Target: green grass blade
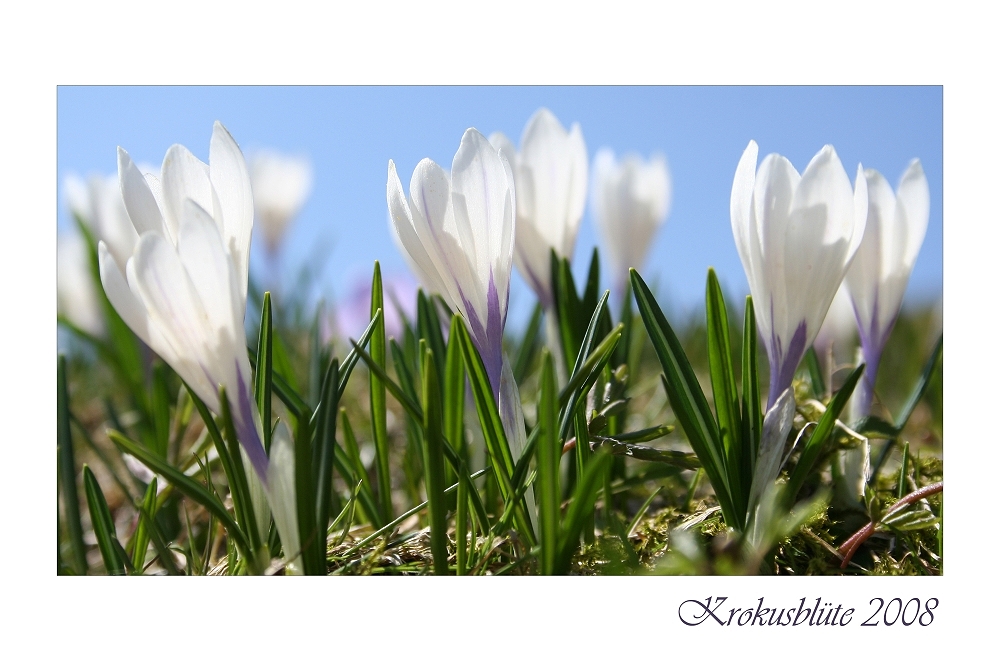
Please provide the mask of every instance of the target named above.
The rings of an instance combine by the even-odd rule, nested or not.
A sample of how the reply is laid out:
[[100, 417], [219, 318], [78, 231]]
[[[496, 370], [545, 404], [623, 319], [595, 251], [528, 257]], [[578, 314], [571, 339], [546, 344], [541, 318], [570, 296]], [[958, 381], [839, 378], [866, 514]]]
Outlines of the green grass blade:
[[59, 480], [63, 495], [64, 515], [71, 544], [71, 568], [79, 575], [85, 575], [87, 570], [86, 546], [83, 540], [83, 531], [76, 479], [76, 474], [70, 418], [66, 360], [64, 356], [59, 356], [58, 362], [57, 427], [57, 441]]
[[552, 575], [555, 569], [559, 540], [559, 507], [560, 503], [559, 468], [562, 446], [561, 440], [558, 434], [558, 401], [554, 362], [551, 355], [547, 350], [543, 350], [540, 393], [537, 428], [539, 432], [539, 440], [537, 444], [538, 498], [541, 550], [541, 574]]
[[232, 475], [227, 474], [227, 478], [231, 480], [230, 487], [235, 503], [238, 496], [241, 504], [239, 523], [246, 533], [250, 543], [255, 550], [261, 547], [262, 541], [261, 532], [258, 528], [239, 442], [232, 417], [227, 394], [224, 387], [220, 387], [219, 394], [221, 413], [222, 430], [229, 456]]
[[825, 380], [820, 362], [814, 347], [810, 346], [805, 353], [804, 360], [808, 370], [810, 383], [813, 397], [818, 400], [822, 400], [825, 394]]
[[729, 331], [728, 315], [725, 300], [714, 269], [709, 267], [706, 286], [706, 304], [707, 342], [711, 383], [716, 411], [719, 437], [722, 443], [728, 481], [727, 487], [737, 516], [745, 520], [748, 495], [752, 478], [750, 463], [743, 461], [748, 454], [743, 447], [744, 441], [741, 431], [740, 401], [736, 386]]
[[[599, 254], [596, 245], [593, 250], [583, 295], [580, 300], [581, 304], [581, 312], [586, 313], [592, 310], [596, 309], [600, 290], [599, 286], [600, 276]], [[577, 322], [582, 324], [582, 320], [578, 319]]]
[[[308, 403], [300, 396], [294, 387], [289, 384], [274, 367], [272, 370], [272, 386], [273, 392], [290, 410], [295, 416], [308, 415], [312, 410]], [[258, 364], [256, 351], [248, 346], [248, 353], [251, 365], [255, 370]], [[276, 349], [277, 345], [273, 340], [278, 336], [272, 336], [272, 349]]]
[[[460, 345], [452, 333], [453, 328], [449, 333], [449, 340], [447, 344], [444, 377], [444, 433], [451, 446], [463, 459], [467, 458], [467, 452], [464, 429], [465, 381], [465, 374], [463, 358]], [[452, 318], [452, 327], [457, 322]]]
[[634, 296], [648, 335], [664, 371], [663, 382], [672, 408], [692, 447], [702, 464], [716, 493], [726, 521], [735, 526], [741, 526], [743, 522], [738, 516], [728, 489], [729, 482], [726, 470], [725, 453], [716, 423], [693, 369], [679, 341], [645, 283], [634, 269], [629, 269]]
[[326, 530], [329, 521], [336, 440], [337, 419], [339, 410], [339, 362], [334, 358], [329, 365], [321, 392], [323, 410], [321, 414], [321, 421], [317, 428], [316, 445], [319, 449], [318, 454], [316, 485], [317, 530]]
[[943, 334], [939, 338], [923, 370], [920, 378], [909, 398], [901, 410], [896, 422], [897, 429], [901, 431], [919, 402], [923, 397], [930, 383], [942, 352], [943, 346]]
[[444, 439], [442, 422], [441, 394], [436, 363], [432, 350], [428, 347], [429, 343], [425, 340], [420, 343], [425, 348], [422, 354], [421, 372], [422, 376], [422, 399], [424, 415], [422, 451], [425, 477], [425, 488], [429, 505], [430, 531], [434, 570], [437, 575], [448, 575], [447, 521], [446, 514], [444, 458]]
[[552, 276], [553, 309], [556, 315], [565, 370], [568, 374], [571, 369], [570, 361], [578, 354], [581, 337], [579, 330], [578, 319], [581, 315], [582, 304], [576, 292], [576, 287], [568, 260], [559, 258], [553, 249], [550, 253]]
[[753, 476], [759, 447], [762, 424], [762, 414], [760, 400], [757, 353], [757, 330], [752, 298], [746, 296], [742, 351], [742, 408], [741, 419], [745, 453], [743, 459], [750, 468], [749, 474]]
[[[459, 319], [458, 323], [453, 323], [451, 328], [461, 347], [467, 373], [489, 456], [495, 473], [502, 496], [505, 503], [515, 496], [512, 481], [514, 463], [502, 424], [497, 405], [483, 362], [463, 322]], [[524, 508], [520, 504], [516, 509], [515, 518], [518, 532], [533, 544], [534, 536]]]
[[810, 437], [806, 440], [798, 462], [791, 474], [785, 492], [786, 501], [791, 504], [823, 451], [831, 434], [835, 427], [836, 420], [846, 405], [866, 366], [862, 363], [850, 374], [842, 387], [834, 397], [827, 408], [818, 421]]
[[251, 558], [253, 552], [248, 539], [235, 520], [225, 508], [223, 504], [202, 485], [167, 463], [146, 448], [134, 442], [115, 430], [108, 430], [108, 436], [121, 451], [131, 455], [147, 466], [150, 470], [162, 476], [180, 492], [206, 508], [224, 525], [230, 537], [244, 554]]
[[155, 517], [156, 509], [157, 478], [154, 476], [147, 488], [142, 501], [139, 518], [133, 538], [130, 542], [132, 546], [132, 564], [140, 574], [144, 566], [149, 540], [149, 523]]
[[598, 494], [604, 482], [604, 474], [611, 466], [611, 456], [605, 452], [598, 452], [592, 457], [583, 473], [579, 478], [560, 530], [561, 536], [560, 548], [553, 573], [564, 574], [568, 572], [574, 553], [579, 546], [580, 536], [585, 524], [592, 516]]
[[[205, 425], [209, 437], [212, 441], [217, 452], [229, 485], [233, 503], [235, 518], [243, 530], [247, 530], [244, 520], [250, 515], [245, 502], [249, 500], [249, 494], [239, 488], [240, 484], [234, 459], [211, 413], [199, 397], [188, 387], [189, 394]], [[240, 455], [237, 451], [236, 459], [241, 461]]]
[[91, 518], [91, 522], [108, 575], [125, 575], [127, 558], [116, 536], [113, 519], [101, 489], [89, 467], [84, 463], [83, 470], [84, 486]]
[[426, 341], [434, 359], [438, 375], [445, 375], [446, 348], [441, 328], [441, 322], [432, 300], [424, 294], [423, 290], [418, 290], [418, 303], [417, 307], [418, 323], [418, 333], [420, 338]]
[[658, 426], [625, 433], [615, 434], [612, 438], [617, 441], [625, 443], [636, 444], [648, 442], [665, 436], [673, 432], [674, 427], [669, 425], [658, 425]]
[[313, 457], [310, 431], [307, 417], [302, 417], [297, 420], [294, 440], [295, 472], [296, 510], [299, 531], [303, 570], [306, 575], [325, 575], [325, 525], [320, 531], [317, 527], [316, 505], [317, 499], [312, 464]]
[[376, 363], [372, 357], [356, 343], [352, 339], [352, 343], [357, 354], [375, 376], [378, 379], [384, 384], [386, 388], [407, 412], [418, 424], [422, 424], [423, 413], [420, 405], [386, 374], [385, 370]]
[[[386, 395], [387, 381], [370, 369], [369, 386], [371, 421], [371, 431], [375, 446], [376, 466], [376, 479], [383, 520], [393, 519], [387, 426]], [[376, 323], [374, 331], [369, 339], [369, 349], [372, 362], [385, 372], [386, 366], [386, 340], [383, 314]], [[370, 315], [374, 320], [378, 311], [384, 309], [382, 280], [379, 262], [376, 261], [374, 266], [371, 293]]]
[[263, 425], [264, 433], [263, 441], [265, 450], [269, 455], [271, 443], [271, 402], [273, 373], [272, 321], [270, 292], [264, 292], [257, 352], [258, 360], [254, 383], [254, 394]]

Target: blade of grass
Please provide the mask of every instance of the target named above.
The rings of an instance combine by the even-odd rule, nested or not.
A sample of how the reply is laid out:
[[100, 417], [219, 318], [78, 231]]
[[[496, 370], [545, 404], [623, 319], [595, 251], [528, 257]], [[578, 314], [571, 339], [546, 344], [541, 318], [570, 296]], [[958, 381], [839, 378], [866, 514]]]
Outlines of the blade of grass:
[[[220, 413], [223, 435], [229, 455], [232, 474], [226, 477], [232, 480], [229, 485], [231, 493], [238, 494], [242, 504], [241, 509], [242, 518], [238, 520], [241, 527], [246, 531], [248, 540], [254, 550], [259, 549], [262, 544], [262, 538], [257, 523], [239, 442], [235, 429], [227, 394], [224, 387], [220, 386], [219, 391]], [[237, 498], [234, 494], [234, 503]]]
[[[292, 414], [296, 416], [307, 415], [311, 414], [312, 409], [308, 404], [298, 393], [295, 388], [288, 384], [278, 371], [272, 368], [272, 391], [288, 408]], [[252, 348], [248, 347], [248, 354], [252, 368], [257, 369], [258, 364], [256, 351]], [[272, 351], [275, 346], [272, 336]]]
[[325, 575], [325, 537], [321, 540], [317, 529], [316, 502], [317, 498], [313, 477], [311, 440], [308, 419], [304, 416], [297, 420], [294, 441], [296, 509], [299, 531], [303, 570], [306, 575]]
[[[149, 540], [148, 520], [152, 520], [156, 512], [156, 499], [157, 479], [154, 475], [145, 492], [140, 509], [140, 514], [136, 529], [131, 541], [132, 549], [132, 563], [140, 572], [144, 566]], [[143, 517], [142, 512], [146, 513]]]
[[762, 414], [760, 400], [757, 354], [757, 330], [752, 297], [746, 296], [742, 351], [742, 408], [741, 419], [744, 442], [744, 453], [743, 460], [749, 467], [749, 476], [754, 474], [759, 447], [762, 423]]
[[84, 486], [91, 518], [92, 525], [108, 575], [126, 575], [126, 563], [128, 559], [117, 538], [113, 520], [105, 498], [97, 481], [89, 467], [84, 463], [83, 470]]
[[674, 430], [673, 426], [667, 425], [658, 425], [658, 426], [630, 432], [613, 435], [613, 439], [620, 442], [635, 444], [643, 443], [660, 438], [669, 434]]
[[[369, 387], [372, 437], [375, 445], [376, 465], [376, 479], [383, 521], [393, 518], [387, 425], [386, 398], [386, 381], [370, 370]], [[384, 373], [386, 366], [386, 342], [384, 316], [380, 316], [369, 341], [369, 349], [372, 360]], [[382, 280], [379, 261], [374, 266], [371, 293], [370, 315], [374, 320], [378, 311], [384, 309]]]
[[909, 418], [919, 402], [923, 397], [930, 383], [942, 352], [943, 346], [943, 334], [939, 338], [922, 372], [921, 376], [913, 390], [909, 398], [901, 410], [896, 422], [897, 429], [901, 431], [905, 426]]
[[540, 394], [537, 428], [539, 432], [539, 440], [537, 446], [538, 493], [541, 551], [541, 574], [552, 575], [555, 569], [558, 546], [560, 492], [559, 483], [559, 461], [562, 443], [558, 435], [558, 404], [554, 362], [550, 352], [543, 348]]
[[727, 487], [736, 515], [742, 519], [746, 517], [747, 499], [752, 478], [749, 472], [750, 464], [745, 460], [749, 453], [744, 450], [741, 429], [740, 401], [736, 386], [729, 332], [728, 315], [724, 297], [714, 270], [709, 267], [706, 286], [706, 308], [707, 342], [711, 384], [715, 406], [718, 434], [721, 441], [726, 469]]
[[[205, 425], [207, 432], [215, 447], [224, 471], [233, 501], [235, 519], [243, 530], [247, 530], [244, 522], [249, 515], [246, 503], [249, 499], [248, 493], [240, 488], [239, 479], [236, 472], [235, 462], [211, 413], [203, 402], [189, 387], [189, 394]], [[239, 452], [236, 457], [241, 461]]]
[[630, 270], [633, 293], [648, 335], [664, 371], [662, 380], [673, 410], [712, 484], [727, 522], [735, 526], [741, 526], [744, 522], [738, 516], [728, 489], [729, 483], [723, 449], [716, 423], [693, 369], [679, 341], [645, 283], [634, 268]]
[[62, 490], [64, 515], [71, 544], [71, 567], [77, 575], [85, 575], [87, 570], [86, 546], [83, 540], [83, 531], [76, 479], [76, 474], [70, 418], [66, 360], [65, 356], [60, 355], [58, 361], [57, 428], [57, 441], [59, 476], [60, 486]]
[[422, 400], [424, 413], [423, 440], [422, 444], [425, 488], [429, 505], [431, 545], [435, 575], [448, 575], [448, 562], [446, 504], [444, 495], [445, 481], [443, 451], [444, 439], [442, 425], [441, 393], [436, 363], [430, 343], [421, 339], [422, 357], [421, 371], [422, 379]]
[[[419, 504], [361, 540], [345, 551], [343, 555], [337, 557], [338, 560], [345, 560], [350, 558], [355, 554], [364, 549], [364, 547], [372, 541], [394, 530], [406, 519], [420, 512], [428, 506], [428, 501], [424, 501]], [[491, 468], [485, 468], [471, 475], [471, 479], [474, 480], [484, 475], [492, 470]], [[459, 488], [457, 483], [450, 486], [444, 490], [445, 495], [451, 493]]]
[[254, 394], [263, 425], [264, 433], [263, 441], [266, 453], [270, 454], [271, 438], [271, 402], [273, 374], [272, 323], [270, 292], [264, 292], [263, 299], [257, 351], [258, 360], [254, 383]]
[[561, 536], [560, 548], [554, 569], [555, 574], [565, 574], [569, 570], [573, 555], [579, 545], [580, 536], [586, 522], [592, 514], [598, 494], [604, 482], [604, 473], [611, 465], [611, 456], [605, 452], [598, 452], [592, 457], [583, 473], [578, 480], [565, 517], [560, 528]]
[[252, 556], [252, 549], [246, 536], [234, 519], [225, 508], [223, 504], [202, 485], [167, 463], [147, 449], [131, 440], [115, 430], [109, 430], [108, 436], [120, 451], [131, 455], [147, 466], [151, 470], [167, 479], [178, 490], [210, 511], [225, 527], [230, 538], [245, 555]]
[[330, 512], [338, 411], [339, 407], [339, 362], [334, 358], [329, 365], [320, 396], [324, 397], [322, 419], [317, 429], [316, 443], [319, 449], [317, 466], [316, 493], [316, 504], [316, 530], [326, 530]]
[[818, 400], [822, 400], [825, 393], [825, 382], [821, 365], [814, 347], [810, 346], [807, 350], [804, 357], [804, 361], [808, 369], [810, 383], [813, 397]]
[[[511, 480], [514, 469], [514, 463], [498, 411], [497, 402], [494, 395], [481, 358], [463, 322], [457, 315], [452, 319], [459, 319], [458, 323], [452, 323], [451, 331], [460, 343], [467, 373], [489, 456], [497, 478], [502, 497], [506, 501], [515, 496]], [[534, 544], [534, 536], [524, 508], [519, 505], [516, 509], [515, 519], [517, 530], [530, 544]]]
[[445, 344], [441, 329], [441, 322], [434, 305], [428, 297], [424, 295], [423, 290], [418, 290], [418, 303], [417, 307], [418, 319], [418, 330], [419, 338], [426, 341], [434, 359], [438, 375], [445, 375], [445, 367], [446, 353]]

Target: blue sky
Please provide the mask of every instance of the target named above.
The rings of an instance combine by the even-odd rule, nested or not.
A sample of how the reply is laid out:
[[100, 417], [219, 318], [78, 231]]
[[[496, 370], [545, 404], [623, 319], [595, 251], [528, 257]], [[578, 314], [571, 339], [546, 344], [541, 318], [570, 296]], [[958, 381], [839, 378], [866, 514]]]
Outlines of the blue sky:
[[[833, 144], [852, 179], [858, 163], [880, 170], [894, 186], [911, 158], [920, 157], [931, 189], [931, 212], [926, 238], [915, 266], [905, 302], [929, 302], [942, 296], [942, 87], [142, 87], [61, 87], [57, 93], [59, 228], [70, 226], [63, 185], [66, 175], [115, 172], [115, 148], [122, 145], [136, 161], [159, 164], [170, 144], [182, 143], [206, 162], [213, 120], [222, 120], [247, 154], [261, 147], [309, 155], [315, 171], [314, 191], [286, 238], [283, 258], [286, 274], [310, 257], [325, 256], [320, 291], [333, 301], [344, 298], [356, 278], [367, 278], [377, 258], [387, 273], [407, 270], [389, 234], [385, 196], [387, 162], [393, 158], [405, 187], [417, 161], [427, 156], [448, 168], [465, 129], [472, 126], [487, 134], [500, 129], [517, 144], [525, 123], [537, 107], [546, 106], [567, 126], [579, 121], [591, 159], [599, 148], [666, 154], [673, 180], [673, 201], [669, 219], [656, 237], [642, 275], [655, 284], [665, 309], [688, 310], [701, 306], [707, 267], [715, 266], [725, 291], [734, 298], [749, 292], [730, 231], [729, 198], [736, 164], [751, 137], [759, 143], [760, 153], [781, 152], [801, 171], [823, 144]], [[575, 270], [582, 271], [598, 238], [588, 206], [577, 241]], [[510, 324], [519, 324], [533, 303], [532, 295], [518, 275], [513, 277]], [[256, 271], [263, 274], [262, 253], [256, 253]]]

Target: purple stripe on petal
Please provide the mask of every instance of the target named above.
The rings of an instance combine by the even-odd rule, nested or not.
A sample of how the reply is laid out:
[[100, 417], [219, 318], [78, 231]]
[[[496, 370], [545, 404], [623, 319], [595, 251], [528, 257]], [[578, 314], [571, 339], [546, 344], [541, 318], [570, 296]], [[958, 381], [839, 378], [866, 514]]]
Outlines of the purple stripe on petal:
[[502, 341], [504, 321], [500, 308], [499, 295], [495, 285], [494, 277], [491, 270], [487, 294], [487, 318], [485, 328], [482, 321], [475, 313], [473, 307], [463, 294], [462, 299], [463, 305], [468, 314], [467, 319], [473, 341], [483, 361], [494, 394], [499, 396], [502, 365]]
[[267, 484], [267, 470], [269, 462], [254, 422], [252, 404], [246, 382], [237, 362], [237, 373], [239, 384], [236, 406], [232, 407], [233, 417], [238, 439], [246, 452], [261, 482], [265, 485]]
[[771, 357], [776, 362], [771, 365], [771, 378], [769, 390], [767, 409], [772, 407], [782, 392], [791, 385], [796, 370], [806, 350], [806, 333], [807, 329], [805, 319], [799, 323], [793, 334], [786, 353], [781, 353], [781, 340], [772, 333], [771, 344], [774, 351]]

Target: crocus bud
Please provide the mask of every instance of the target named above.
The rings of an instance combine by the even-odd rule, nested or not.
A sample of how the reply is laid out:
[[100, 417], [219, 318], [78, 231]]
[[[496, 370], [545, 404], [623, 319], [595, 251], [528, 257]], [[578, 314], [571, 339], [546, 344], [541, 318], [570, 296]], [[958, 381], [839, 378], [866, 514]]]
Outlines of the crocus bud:
[[779, 394], [790, 386], [796, 369], [807, 348], [813, 341], [861, 241], [868, 209], [866, 180], [860, 165], [854, 189], [832, 145], [823, 146], [800, 175], [786, 158], [776, 154], [768, 154], [757, 169], [757, 144], [751, 140], [738, 165], [731, 194], [731, 222], [737, 248], [750, 286], [758, 327], [764, 340], [770, 367], [769, 408], [774, 404]]

